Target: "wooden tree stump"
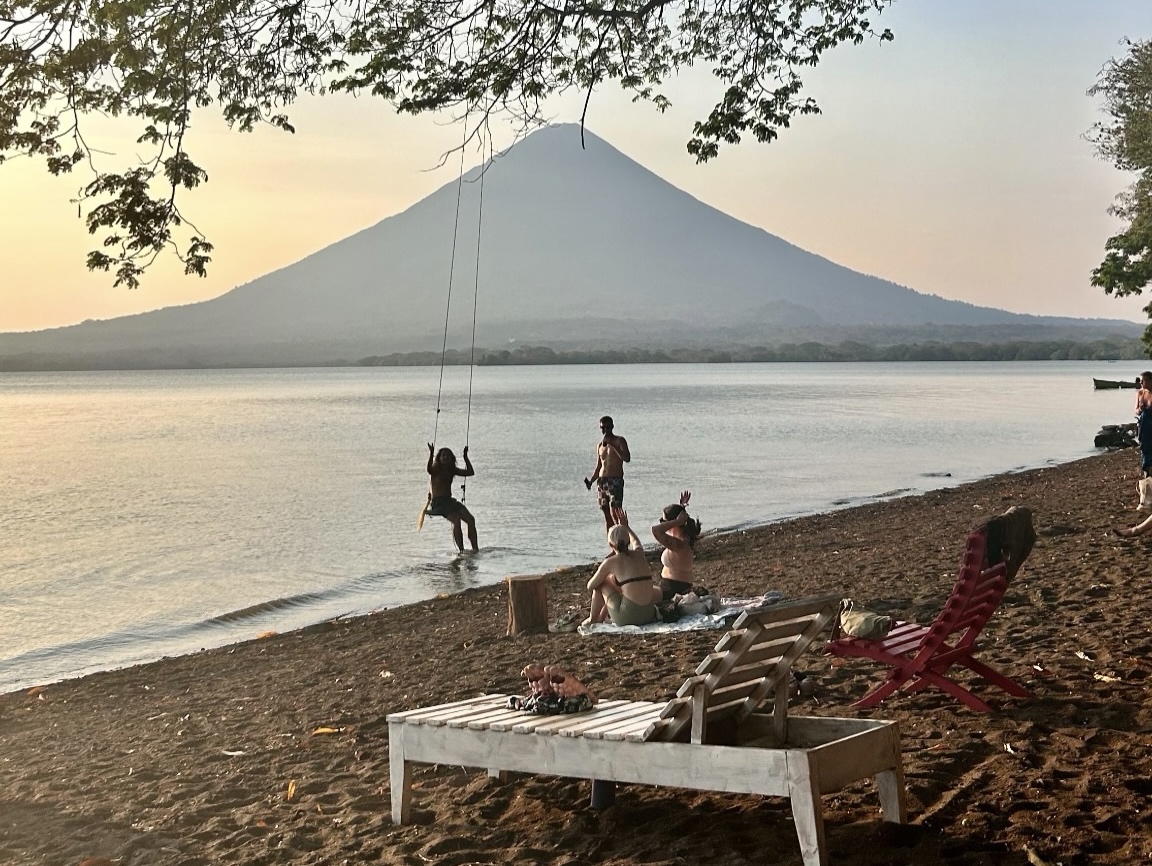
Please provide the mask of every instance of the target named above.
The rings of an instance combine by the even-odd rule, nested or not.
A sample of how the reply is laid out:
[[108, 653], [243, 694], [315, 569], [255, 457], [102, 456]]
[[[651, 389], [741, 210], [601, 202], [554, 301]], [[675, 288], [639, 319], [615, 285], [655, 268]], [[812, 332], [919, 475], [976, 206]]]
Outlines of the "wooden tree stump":
[[545, 575], [519, 575], [505, 577], [508, 588], [508, 609], [509, 621], [507, 634], [511, 637], [515, 635], [548, 632], [547, 579]]

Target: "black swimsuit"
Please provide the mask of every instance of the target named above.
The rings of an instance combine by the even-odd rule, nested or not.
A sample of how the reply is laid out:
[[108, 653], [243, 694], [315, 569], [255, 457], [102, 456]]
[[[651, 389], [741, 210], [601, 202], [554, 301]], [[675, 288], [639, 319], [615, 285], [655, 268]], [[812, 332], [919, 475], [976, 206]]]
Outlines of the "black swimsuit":
[[642, 575], [634, 577], [624, 580], [617, 579], [617, 584], [622, 586], [628, 583], [635, 582], [643, 580], [651, 580], [651, 575]]
[[682, 594], [686, 594], [692, 591], [692, 583], [661, 577], [659, 582], [662, 590], [664, 601], [670, 601], [675, 595]]

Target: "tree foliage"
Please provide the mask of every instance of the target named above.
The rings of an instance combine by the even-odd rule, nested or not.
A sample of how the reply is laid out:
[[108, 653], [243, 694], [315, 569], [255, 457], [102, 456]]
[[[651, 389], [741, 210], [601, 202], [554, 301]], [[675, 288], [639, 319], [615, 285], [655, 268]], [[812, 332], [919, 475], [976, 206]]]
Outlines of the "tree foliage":
[[[771, 347], [736, 345], [723, 348], [695, 347], [554, 350], [546, 346], [524, 346], [513, 349], [487, 350], [479, 348], [476, 363], [483, 366], [596, 364], [850, 362], [1021, 361], [1076, 360], [1134, 360], [1142, 357], [1140, 342], [1134, 339], [1115, 338], [1082, 342], [1073, 340], [1011, 341], [996, 343], [959, 342], [929, 342], [880, 346], [847, 341], [836, 344], [813, 342], [779, 344]], [[366, 357], [356, 363], [361, 366], [391, 366], [446, 365], [468, 365], [474, 361], [472, 351], [451, 349], [443, 352], [415, 352]]]
[[[0, 162], [19, 155], [42, 158], [51, 174], [63, 174], [83, 165], [90, 173], [79, 194], [88, 229], [102, 245], [87, 256], [90, 268], [116, 271], [116, 283], [136, 287], [143, 269], [166, 248], [175, 248], [190, 274], [204, 275], [213, 247], [179, 210], [178, 195], [207, 181], [207, 172], [189, 155], [188, 140], [194, 112], [213, 109], [240, 132], [265, 123], [292, 132], [287, 108], [303, 93], [371, 92], [407, 113], [448, 111], [465, 120], [468, 140], [483, 133], [492, 114], [509, 115], [522, 133], [545, 122], [542, 105], [549, 96], [577, 91], [588, 100], [599, 86], [611, 82], [662, 110], [670, 104], [662, 89], [678, 72], [699, 63], [709, 66], [719, 91], [714, 109], [694, 127], [687, 148], [701, 162], [748, 135], [763, 143], [775, 139], [794, 117], [820, 110], [803, 92], [802, 72], [838, 44], [892, 38], [871, 23], [893, 0], [31, 0], [0, 0]], [[114, 166], [86, 139], [84, 121], [94, 114], [134, 119], [143, 155], [131, 166]]]
[[[1127, 223], [1124, 229], [1106, 241], [1104, 261], [1092, 272], [1092, 283], [1117, 296], [1140, 294], [1152, 279], [1152, 41], [1129, 42], [1127, 53], [1104, 67], [1096, 84], [1088, 93], [1102, 98], [1109, 120], [1096, 126], [1093, 132], [1099, 155], [1122, 170], [1137, 173], [1134, 182], [1118, 196], [1110, 211]], [[1143, 339], [1147, 350], [1152, 356], [1152, 326], [1148, 326]], [[1152, 319], [1152, 302], [1143, 309]]]

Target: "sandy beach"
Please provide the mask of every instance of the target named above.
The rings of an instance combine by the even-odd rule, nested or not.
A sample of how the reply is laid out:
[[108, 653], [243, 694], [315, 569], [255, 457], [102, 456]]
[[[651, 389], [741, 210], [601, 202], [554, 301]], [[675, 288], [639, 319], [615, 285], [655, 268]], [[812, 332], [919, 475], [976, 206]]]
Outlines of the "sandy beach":
[[[602, 697], [666, 700], [719, 637], [718, 631], [636, 636], [546, 635], [508, 638], [505, 591], [497, 586], [224, 648], [0, 696], [0, 861], [6, 864], [295, 864], [387, 863], [414, 866], [514, 862], [551, 864], [798, 864], [799, 851], [787, 800], [621, 785], [614, 808], [590, 811], [587, 782], [514, 774], [503, 782], [460, 767], [426, 766], [415, 772], [415, 824], [396, 828], [389, 815], [387, 713], [489, 692], [522, 693], [519, 670], [529, 659], [564, 664]], [[906, 619], [930, 621], [951, 589], [964, 536], [980, 520], [1018, 504], [1034, 509], [1039, 541], [983, 636], [981, 657], [1034, 691], [1031, 699], [1012, 698], [961, 675], [996, 711], [979, 715], [937, 691], [898, 696], [873, 711], [849, 707], [880, 677], [880, 668], [864, 661], [834, 662], [815, 646], [796, 665], [819, 683], [816, 695], [793, 705], [801, 713], [896, 719], [901, 726], [911, 825], [883, 825], [870, 784], [823, 799], [832, 864], [1129, 864], [1152, 859], [1152, 541], [1119, 539], [1109, 530], [1133, 523], [1138, 458], [1121, 452], [700, 541], [697, 581], [726, 596], [756, 596], [773, 589], [795, 598], [834, 592]], [[584, 600], [589, 567], [553, 574], [548, 597], [554, 615]]]

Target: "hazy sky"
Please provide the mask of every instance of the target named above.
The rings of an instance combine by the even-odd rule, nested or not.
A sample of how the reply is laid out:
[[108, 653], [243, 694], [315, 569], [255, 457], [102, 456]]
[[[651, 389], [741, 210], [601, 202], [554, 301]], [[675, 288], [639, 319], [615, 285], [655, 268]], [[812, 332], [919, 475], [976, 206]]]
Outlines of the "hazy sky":
[[[664, 178], [721, 210], [853, 269], [944, 297], [1028, 313], [1142, 319], [1143, 299], [1112, 300], [1088, 284], [1106, 238], [1119, 227], [1106, 208], [1130, 179], [1097, 160], [1083, 135], [1101, 115], [1086, 92], [1109, 57], [1122, 53], [1121, 39], [1152, 37], [1150, 0], [899, 0], [878, 21], [895, 32], [896, 42], [841, 47], [808, 75], [809, 93], [820, 101], [824, 114], [801, 119], [774, 144], [728, 147], [711, 163], [697, 166], [684, 150], [693, 120], [704, 117], [719, 91], [703, 71], [687, 74], [666, 89], [674, 107], [662, 115], [605, 87], [592, 101], [588, 128]], [[110, 275], [87, 273], [84, 253], [95, 246], [71, 201], [84, 178], [50, 178], [40, 164], [18, 159], [0, 168], [0, 330], [39, 329], [211, 298], [397, 213], [456, 177], [457, 161], [436, 170], [440, 154], [458, 142], [460, 133], [447, 119], [398, 117], [380, 100], [325, 97], [303, 101], [291, 112], [297, 135], [264, 129], [248, 136], [229, 132], [215, 117], [199, 117], [189, 149], [211, 178], [206, 186], [182, 199], [184, 211], [217, 245], [208, 279], [185, 277], [174, 259], [150, 270], [141, 289], [112, 288]], [[98, 146], [125, 161], [134, 156], [133, 129], [94, 123]], [[577, 120], [580, 101], [555, 103], [555, 121]]]

